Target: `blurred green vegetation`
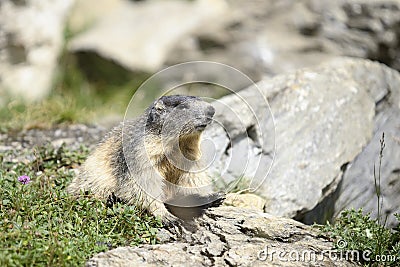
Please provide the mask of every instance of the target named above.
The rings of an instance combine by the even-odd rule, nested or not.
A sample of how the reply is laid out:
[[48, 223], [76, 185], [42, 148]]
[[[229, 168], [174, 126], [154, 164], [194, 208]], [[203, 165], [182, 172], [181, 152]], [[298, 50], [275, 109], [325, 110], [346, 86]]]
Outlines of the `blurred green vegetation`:
[[[51, 92], [48, 97], [40, 101], [32, 103], [26, 103], [21, 99], [9, 98], [5, 105], [0, 105], [0, 132], [15, 131], [34, 128], [49, 128], [65, 124], [77, 123], [94, 124], [103, 122], [107, 123], [107, 118], [122, 119], [131, 98], [142, 83], [150, 77], [149, 73], [137, 71], [133, 72], [110, 60], [91, 52], [69, 53], [66, 47], [67, 43], [75, 35], [67, 28], [64, 32], [65, 46], [63, 52], [59, 59], [59, 64], [55, 75]], [[189, 84], [175, 90], [172, 94], [187, 94], [205, 96], [216, 98], [226, 95], [229, 91], [221, 87], [208, 84]], [[146, 88], [146, 92], [141, 94], [142, 101], [135, 103], [134, 112], [130, 107], [129, 114], [134, 114], [136, 110], [140, 113], [145, 108], [158, 96], [160, 88], [158, 83]]]
[[72, 123], [92, 123], [102, 118], [109, 116], [118, 116], [122, 117], [129, 102], [132, 96], [140, 85], [150, 75], [143, 73], [132, 73], [113, 63], [89, 54], [72, 55], [65, 52], [61, 57], [59, 66], [51, 93], [46, 99], [38, 102], [27, 104], [20, 99], [12, 99], [4, 106], [0, 108], [0, 131], [5, 131], [35, 128], [49, 128], [56, 125]]

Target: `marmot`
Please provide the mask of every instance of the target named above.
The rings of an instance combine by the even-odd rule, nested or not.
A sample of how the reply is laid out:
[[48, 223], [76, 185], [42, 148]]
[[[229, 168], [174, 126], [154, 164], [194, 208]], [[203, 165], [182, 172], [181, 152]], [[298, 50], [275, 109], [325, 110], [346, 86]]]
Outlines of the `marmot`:
[[[203, 130], [211, 123], [215, 110], [212, 105], [197, 97], [189, 96], [176, 95], [161, 97], [145, 110], [144, 114], [135, 120], [127, 120], [112, 130], [99, 145], [82, 166], [80, 174], [76, 177], [68, 187], [68, 192], [75, 194], [89, 190], [96, 196], [105, 200], [111, 198], [119, 199], [126, 203], [142, 207], [155, 216], [160, 216], [164, 223], [170, 223], [179, 219], [169, 212], [175, 206], [181, 211], [181, 206], [199, 206], [203, 209], [211, 206], [219, 205], [223, 198], [221, 194], [211, 192], [211, 179], [203, 172], [199, 171], [201, 154], [200, 145], [200, 137]], [[169, 202], [168, 210], [163, 202], [174, 198], [174, 203]], [[197, 211], [188, 210], [190, 214], [202, 214]], [[192, 203], [200, 200], [204, 201], [198, 205]], [[194, 196], [190, 200], [189, 196]]]

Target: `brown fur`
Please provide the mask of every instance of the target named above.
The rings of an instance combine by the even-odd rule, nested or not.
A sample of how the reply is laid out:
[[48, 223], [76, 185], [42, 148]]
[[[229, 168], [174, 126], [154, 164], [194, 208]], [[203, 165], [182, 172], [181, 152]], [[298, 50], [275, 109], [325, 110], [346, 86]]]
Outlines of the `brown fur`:
[[[192, 194], [206, 196], [211, 193], [210, 180], [204, 172], [191, 172], [194, 168], [198, 169], [201, 164], [199, 160], [201, 156], [200, 145], [201, 133], [205, 126], [210, 123], [214, 110], [211, 105], [196, 98], [181, 96], [172, 96], [159, 99], [146, 111], [144, 115], [133, 121], [126, 121], [125, 129], [121, 124], [113, 130], [89, 157], [82, 167], [80, 175], [74, 179], [68, 188], [69, 193], [77, 194], [82, 190], [89, 190], [99, 198], [106, 199], [112, 195], [129, 204], [137, 205], [146, 209], [152, 214], [161, 217], [165, 223], [173, 221], [177, 218], [167, 210], [163, 202], [177, 196], [186, 196]], [[169, 123], [172, 125], [165, 139], [160, 132], [160, 127]], [[176, 109], [176, 103], [185, 105], [185, 108]], [[182, 125], [181, 133], [172, 131]], [[128, 150], [128, 154], [122, 153], [124, 146]], [[126, 142], [122, 139], [124, 129], [124, 137]]]

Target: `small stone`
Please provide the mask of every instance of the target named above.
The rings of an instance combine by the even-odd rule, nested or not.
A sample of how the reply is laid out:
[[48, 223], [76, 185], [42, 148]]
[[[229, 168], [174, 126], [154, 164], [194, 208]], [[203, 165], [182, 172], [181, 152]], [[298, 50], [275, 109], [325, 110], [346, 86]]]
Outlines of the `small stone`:
[[230, 193], [226, 195], [226, 198], [224, 202], [224, 205], [228, 206], [232, 206], [236, 207], [253, 209], [261, 211], [263, 212], [266, 201], [261, 197], [257, 195], [248, 193], [244, 194]]

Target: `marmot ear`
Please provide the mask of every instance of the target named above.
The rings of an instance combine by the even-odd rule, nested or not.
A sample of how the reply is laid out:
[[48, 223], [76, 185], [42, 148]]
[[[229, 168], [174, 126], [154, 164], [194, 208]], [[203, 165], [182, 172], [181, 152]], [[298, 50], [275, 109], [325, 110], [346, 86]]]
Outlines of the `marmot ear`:
[[160, 99], [156, 101], [150, 111], [148, 116], [148, 120], [151, 122], [155, 121], [161, 115], [163, 110], [166, 108], [163, 102]]
[[157, 111], [160, 111], [165, 109], [165, 106], [162, 100], [158, 100], [155, 104], [154, 107]]

